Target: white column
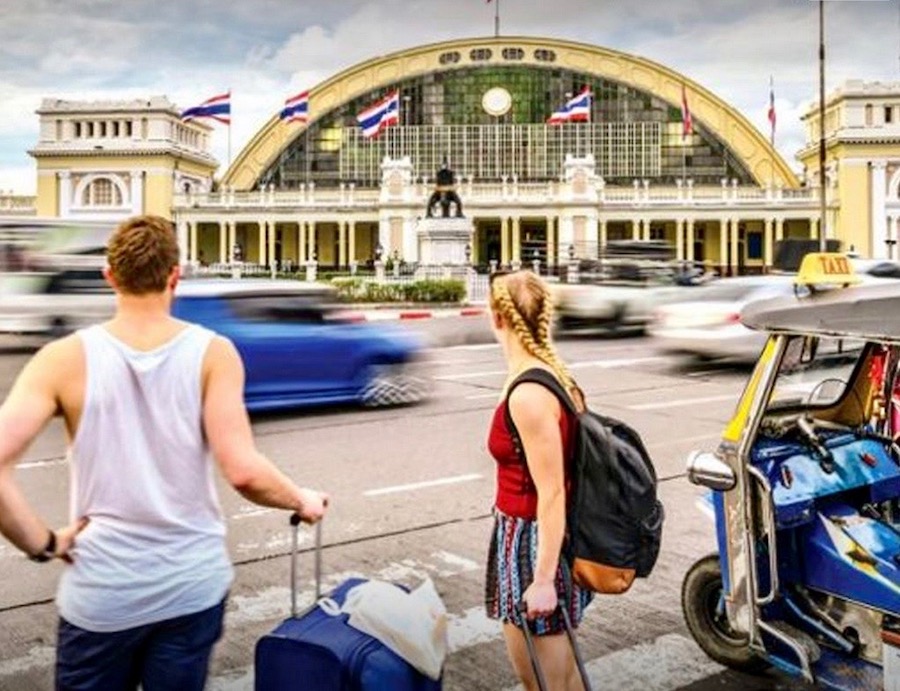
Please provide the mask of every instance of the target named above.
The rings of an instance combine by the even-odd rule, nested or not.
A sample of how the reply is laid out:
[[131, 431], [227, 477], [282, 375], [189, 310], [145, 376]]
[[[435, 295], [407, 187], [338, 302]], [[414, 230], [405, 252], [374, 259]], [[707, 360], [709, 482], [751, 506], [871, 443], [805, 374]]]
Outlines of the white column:
[[69, 171], [58, 172], [59, 180], [59, 195], [58, 204], [60, 217], [69, 217], [72, 198], [71, 178]]
[[686, 259], [692, 262], [695, 260], [694, 245], [694, 220], [689, 218], [686, 222], [687, 227], [686, 238]]
[[181, 264], [186, 264], [189, 260], [189, 224], [185, 221], [179, 221], [176, 226], [177, 230], [177, 237]]
[[511, 242], [512, 248], [512, 252], [511, 261], [522, 261], [521, 250], [521, 219], [517, 216], [512, 218]]
[[607, 222], [605, 219], [599, 219], [599, 236], [600, 248], [601, 252], [605, 249], [608, 241]]
[[356, 221], [348, 221], [348, 263], [356, 262]]
[[267, 265], [266, 250], [267, 250], [266, 235], [266, 221], [258, 221], [258, 263], [263, 266]]
[[677, 219], [675, 223], [676, 247], [676, 259], [681, 262], [685, 257], [684, 246], [684, 221], [681, 219]]
[[775, 218], [775, 241], [778, 242], [782, 241], [784, 238], [784, 218]]
[[[307, 257], [310, 261], [314, 260], [318, 262], [317, 243], [317, 230], [315, 220], [309, 224], [308, 243], [308, 252]], [[382, 245], [387, 249], [388, 245]]]
[[887, 235], [885, 205], [886, 201], [886, 163], [882, 161], [872, 162], [871, 173], [872, 196], [871, 207], [872, 228], [871, 245], [871, 257], [876, 258], [888, 258], [888, 247], [886, 243]]
[[130, 197], [132, 214], [138, 215], [143, 213], [143, 171], [132, 171], [130, 177]]
[[228, 260], [228, 236], [229, 234], [228, 221], [218, 224], [219, 246], [219, 263], [226, 263]]
[[773, 222], [771, 218], [765, 218], [764, 245], [764, 265], [767, 270], [771, 268], [773, 263], [774, 251], [773, 226]]
[[719, 221], [720, 228], [719, 247], [719, 266], [722, 267], [722, 274], [725, 275], [728, 264], [727, 258], [728, 252], [728, 240], [729, 220], [722, 217]]
[[267, 250], [268, 264], [271, 266], [275, 264], [276, 258], [275, 246], [277, 234], [276, 229], [276, 225], [274, 221], [270, 221], [268, 224], [268, 252]]
[[307, 258], [306, 233], [306, 221], [298, 221], [298, 228], [297, 244], [298, 250], [298, 261], [301, 265], [305, 263]]
[[738, 269], [740, 265], [739, 250], [740, 252], [739, 241], [739, 222], [737, 218], [731, 218], [731, 238], [730, 275], [734, 276], [738, 274]]
[[196, 222], [189, 222], [188, 224], [190, 241], [189, 261], [198, 261], [198, 228]]
[[641, 231], [642, 219], [632, 219], [632, 240], [640, 240], [642, 236]]
[[809, 231], [810, 239], [818, 239], [820, 231], [820, 221], [819, 217], [810, 217], [809, 222], [810, 229]]

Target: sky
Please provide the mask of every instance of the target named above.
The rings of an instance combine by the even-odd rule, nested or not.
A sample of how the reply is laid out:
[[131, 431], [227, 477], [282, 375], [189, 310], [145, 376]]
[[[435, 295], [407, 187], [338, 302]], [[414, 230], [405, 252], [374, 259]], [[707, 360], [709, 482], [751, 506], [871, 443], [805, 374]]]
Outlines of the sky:
[[[36, 187], [36, 167], [26, 151], [37, 143], [40, 99], [113, 100], [165, 95], [181, 109], [232, 89], [232, 158], [293, 94], [311, 87], [340, 70], [379, 55], [439, 40], [493, 35], [494, 5], [483, 0], [249, 0], [239, 3], [216, 0], [3, 0], [0, 27], [0, 190], [32, 195]], [[663, 64], [695, 80], [738, 109], [768, 137], [769, 77], [773, 78], [777, 118], [776, 147], [796, 170], [795, 154], [805, 142], [799, 115], [818, 98], [818, 1], [807, 0], [493, 0], [501, 3], [501, 34], [551, 37], [580, 41], [637, 55]], [[846, 79], [900, 82], [900, 0], [829, 0], [825, 1], [826, 91], [831, 91]], [[215, 124], [212, 147], [223, 175], [227, 158], [227, 129]]]

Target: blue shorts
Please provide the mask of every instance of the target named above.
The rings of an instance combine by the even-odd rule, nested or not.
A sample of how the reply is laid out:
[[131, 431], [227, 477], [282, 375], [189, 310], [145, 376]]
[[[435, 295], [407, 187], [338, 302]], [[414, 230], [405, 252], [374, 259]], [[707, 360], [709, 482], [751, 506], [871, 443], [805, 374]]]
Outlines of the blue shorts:
[[221, 637], [225, 605], [224, 599], [219, 605], [200, 612], [117, 632], [98, 633], [81, 629], [60, 618], [58, 634], [56, 676], [56, 691], [133, 691], [140, 685], [144, 691], [202, 691], [206, 681], [209, 659], [214, 644]]

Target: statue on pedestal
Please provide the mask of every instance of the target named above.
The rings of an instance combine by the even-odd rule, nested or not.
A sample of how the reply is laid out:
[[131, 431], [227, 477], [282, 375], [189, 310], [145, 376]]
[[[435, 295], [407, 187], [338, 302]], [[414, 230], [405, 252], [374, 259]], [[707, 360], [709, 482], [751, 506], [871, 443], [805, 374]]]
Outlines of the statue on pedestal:
[[442, 217], [447, 218], [451, 217], [450, 211], [451, 205], [455, 206], [455, 218], [463, 218], [462, 202], [456, 191], [455, 178], [454, 172], [449, 167], [446, 157], [436, 175], [436, 186], [429, 199], [426, 209], [426, 217], [430, 218], [434, 217], [435, 207], [440, 206]]

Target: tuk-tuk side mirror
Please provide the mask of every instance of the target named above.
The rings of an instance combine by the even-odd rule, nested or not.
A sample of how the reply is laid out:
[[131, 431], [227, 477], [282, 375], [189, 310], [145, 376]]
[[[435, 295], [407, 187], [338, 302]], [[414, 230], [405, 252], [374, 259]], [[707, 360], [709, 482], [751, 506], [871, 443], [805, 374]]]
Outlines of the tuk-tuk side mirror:
[[732, 468], [715, 454], [708, 452], [694, 451], [689, 456], [687, 462], [687, 477], [694, 484], [703, 486], [713, 490], [726, 491], [733, 489], [736, 484], [736, 475]]

